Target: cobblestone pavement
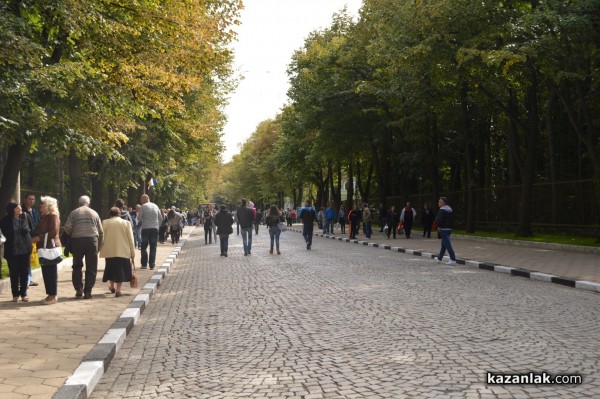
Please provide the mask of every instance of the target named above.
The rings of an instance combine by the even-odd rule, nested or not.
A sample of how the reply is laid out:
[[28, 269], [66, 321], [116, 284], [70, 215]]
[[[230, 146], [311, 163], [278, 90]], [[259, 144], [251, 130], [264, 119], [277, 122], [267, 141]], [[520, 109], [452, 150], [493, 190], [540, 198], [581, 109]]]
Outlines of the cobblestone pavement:
[[[306, 251], [301, 234], [290, 232], [282, 233], [282, 255], [269, 255], [266, 229], [255, 235], [251, 256], [244, 257], [240, 236], [231, 235], [229, 258], [220, 258], [218, 245], [204, 245], [202, 230], [197, 228], [184, 247], [182, 253], [90, 397], [95, 398], [277, 398], [290, 397], [317, 398], [565, 398], [600, 397], [600, 294], [461, 266], [444, 266], [421, 257], [315, 237], [312, 251]], [[582, 385], [487, 385], [487, 372], [518, 373], [582, 374]]]

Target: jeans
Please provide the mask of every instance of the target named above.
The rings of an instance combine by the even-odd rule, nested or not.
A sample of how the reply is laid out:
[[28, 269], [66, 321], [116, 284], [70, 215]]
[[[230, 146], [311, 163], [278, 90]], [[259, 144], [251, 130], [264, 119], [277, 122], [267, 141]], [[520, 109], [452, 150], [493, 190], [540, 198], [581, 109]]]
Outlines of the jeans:
[[442, 260], [442, 259], [447, 249], [450, 257], [450, 260], [455, 261], [456, 259], [455, 254], [450, 241], [450, 236], [453, 230], [449, 229], [438, 229], [441, 237], [441, 248], [440, 253], [438, 259]]
[[134, 233], [135, 247], [137, 248], [141, 248], [141, 227], [136, 225]]
[[242, 227], [241, 230], [242, 238], [243, 242], [244, 254], [250, 254], [251, 252], [252, 240], [252, 236], [253, 226], [249, 226], [251, 227]]
[[324, 234], [330, 233], [333, 234], [334, 226], [334, 220], [332, 219], [326, 219], [325, 223]]
[[[144, 268], [149, 265], [151, 269], [155, 267], [156, 252], [158, 239], [158, 229], [142, 229], [141, 234], [142, 239], [141, 258], [141, 267]], [[148, 245], [150, 246], [149, 257], [147, 251]]]
[[274, 226], [269, 228], [270, 240], [270, 248], [272, 252], [274, 244], [274, 242], [277, 250], [279, 251], [280, 244], [280, 236], [281, 232], [278, 227], [277, 225]]
[[23, 297], [27, 296], [27, 291], [29, 283], [30, 261], [31, 253], [28, 254], [14, 255], [8, 257], [7, 261], [9, 269], [11, 289], [13, 298], [19, 296]]
[[[82, 290], [86, 293], [90, 293], [95, 284], [98, 265], [98, 237], [79, 237], [77, 238], [71, 238], [71, 253], [73, 254], [72, 279], [73, 287], [77, 290]], [[83, 274], [82, 270], [84, 265], [84, 257], [85, 259], [85, 286], [83, 279]]]
[[219, 235], [220, 237], [220, 244], [221, 254], [227, 254], [228, 250], [228, 243], [229, 235]]
[[371, 238], [372, 233], [372, 229], [371, 222], [364, 222], [364, 232], [366, 236], [366, 238]]
[[307, 243], [312, 245], [313, 229], [314, 226], [313, 223], [305, 223], [307, 224], [303, 224], [303, 235], [306, 242]]

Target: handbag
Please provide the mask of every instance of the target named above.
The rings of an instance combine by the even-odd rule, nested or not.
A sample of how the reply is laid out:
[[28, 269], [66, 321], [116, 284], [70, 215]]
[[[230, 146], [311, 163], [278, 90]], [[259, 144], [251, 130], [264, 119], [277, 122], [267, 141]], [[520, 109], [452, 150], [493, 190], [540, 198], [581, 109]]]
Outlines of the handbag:
[[37, 247], [36, 243], [32, 243], [32, 250], [30, 258], [30, 265], [33, 269], [33, 267], [38, 267], [40, 266], [40, 262], [38, 256]]
[[277, 226], [280, 231], [282, 232], [287, 230], [287, 224], [284, 222], [278, 222]]
[[[43, 247], [37, 249], [39, 261], [42, 266], [51, 265], [56, 265], [63, 260], [62, 247], [46, 248], [47, 244], [48, 234], [46, 233], [44, 237], [44, 243]], [[54, 242], [53, 238], [51, 241]]]
[[133, 288], [137, 288], [138, 286], [138, 280], [135, 271], [135, 263], [132, 261], [131, 260], [132, 272], [130, 283], [130, 287]]

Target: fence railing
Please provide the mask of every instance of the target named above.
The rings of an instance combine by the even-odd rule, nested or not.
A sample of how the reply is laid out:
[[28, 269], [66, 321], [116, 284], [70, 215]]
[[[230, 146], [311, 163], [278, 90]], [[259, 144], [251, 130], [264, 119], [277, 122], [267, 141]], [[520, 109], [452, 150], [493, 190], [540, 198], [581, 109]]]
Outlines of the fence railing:
[[[534, 185], [531, 218], [533, 224], [542, 226], [571, 228], [596, 227], [600, 226], [600, 186], [597, 180], [579, 180], [550, 183], [539, 183]], [[480, 225], [517, 225], [521, 206], [521, 194], [522, 186], [504, 186], [502, 187], [489, 187], [475, 189], [475, 215], [476, 223]], [[387, 197], [388, 206], [395, 205], [401, 209], [407, 200], [419, 211], [425, 202], [431, 204], [433, 208], [437, 208], [437, 199], [431, 193], [411, 195], [405, 197]], [[461, 191], [441, 193], [449, 198], [449, 202], [456, 214], [456, 221], [459, 226], [464, 225], [466, 218], [468, 191]]]

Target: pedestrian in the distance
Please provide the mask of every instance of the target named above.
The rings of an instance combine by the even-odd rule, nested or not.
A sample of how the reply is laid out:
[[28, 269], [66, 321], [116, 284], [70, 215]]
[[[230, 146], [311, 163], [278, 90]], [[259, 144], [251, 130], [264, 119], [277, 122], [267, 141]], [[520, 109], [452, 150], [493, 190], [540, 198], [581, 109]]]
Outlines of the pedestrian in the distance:
[[237, 211], [237, 219], [241, 228], [241, 232], [243, 243], [244, 252], [244, 256], [251, 255], [252, 239], [253, 226], [253, 222], [255, 218], [255, 214], [253, 208], [248, 208], [246, 199], [242, 198], [240, 207]]
[[110, 218], [102, 221], [104, 233], [104, 240], [100, 249], [100, 257], [105, 259], [105, 268], [102, 281], [109, 283], [109, 290], [117, 297], [122, 296], [122, 283], [131, 281], [132, 273], [132, 263], [135, 257], [135, 243], [132, 229], [129, 221], [121, 217], [121, 209], [118, 207], [112, 207], [109, 213]]
[[339, 210], [338, 213], [338, 222], [340, 226], [341, 231], [341, 235], [346, 233], [346, 228], [345, 230], [347, 217], [345, 210], [345, 206], [341, 205]]
[[386, 213], [386, 219], [385, 223], [387, 224], [388, 228], [386, 233], [389, 240], [390, 236], [391, 234], [394, 240], [395, 238], [396, 240], [397, 228], [400, 220], [398, 212], [396, 210], [395, 206], [391, 206], [391, 207]]
[[355, 204], [353, 208], [353, 209], [350, 210], [348, 214], [348, 218], [350, 226], [350, 239], [356, 239], [356, 235], [358, 234], [358, 230], [361, 218], [361, 213], [359, 209], [357, 204]]
[[302, 233], [306, 243], [307, 250], [310, 250], [312, 245], [312, 239], [313, 233], [314, 223], [317, 218], [317, 214], [315, 209], [311, 205], [311, 201], [307, 200], [305, 203], [305, 207], [301, 208], [298, 213], [298, 217], [302, 220], [303, 226], [303, 233]]
[[335, 211], [333, 207], [333, 204], [330, 203], [328, 207], [325, 210], [325, 221], [324, 234], [332, 234], [334, 233], [334, 229]]
[[405, 208], [401, 212], [400, 216], [400, 220], [403, 224], [406, 239], [410, 239], [413, 223], [416, 217], [417, 213], [415, 209], [411, 205], [408, 201]]
[[279, 222], [284, 222], [285, 218], [284, 217], [276, 205], [272, 205], [269, 210], [268, 215], [266, 218], [266, 223], [269, 229], [270, 239], [270, 248], [269, 253], [273, 255], [274, 245], [276, 249], [276, 253], [280, 256], [280, 237], [281, 231], [278, 226]]
[[428, 203], [425, 202], [423, 212], [421, 215], [420, 220], [423, 230], [423, 237], [431, 238], [431, 233], [432, 227], [435, 217], [433, 211], [430, 207]]
[[366, 238], [366, 239], [370, 239], [372, 235], [372, 214], [369, 207], [367, 203], [364, 203], [363, 206], [362, 216], [363, 224], [363, 228]]
[[225, 205], [222, 205], [219, 212], [216, 214], [215, 218], [214, 223], [216, 227], [216, 231], [219, 236], [220, 240], [220, 244], [221, 256], [228, 257], [228, 241], [229, 237], [233, 232], [233, 227], [234, 219], [231, 213], [228, 212]]
[[[163, 213], [156, 204], [150, 202], [150, 197], [146, 194], [141, 195], [141, 211], [138, 215], [138, 219], [141, 224], [141, 237], [142, 241], [141, 254], [141, 269], [145, 269], [149, 266], [150, 270], [155, 269], [156, 254], [159, 232], [159, 228], [163, 220]], [[148, 254], [148, 247], [150, 247]]]
[[438, 257], [434, 258], [439, 262], [441, 262], [446, 251], [449, 253], [450, 259], [446, 264], [451, 265], [456, 264], [456, 259], [454, 251], [451, 244], [450, 237], [453, 227], [454, 217], [452, 208], [448, 205], [448, 201], [446, 197], [440, 197], [438, 204], [439, 210], [435, 221], [436, 221], [441, 238], [441, 249]]

